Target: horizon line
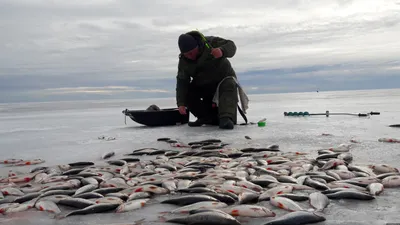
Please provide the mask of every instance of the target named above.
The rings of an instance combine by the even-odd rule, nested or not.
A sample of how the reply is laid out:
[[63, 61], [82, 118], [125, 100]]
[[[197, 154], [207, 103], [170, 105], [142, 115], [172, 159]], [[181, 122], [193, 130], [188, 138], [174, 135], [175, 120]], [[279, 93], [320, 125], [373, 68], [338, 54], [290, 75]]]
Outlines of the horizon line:
[[[119, 100], [117, 101], [125, 100], [129, 100], [162, 99], [173, 99], [176, 97], [167, 96], [165, 97], [151, 97], [129, 98], [121, 98], [89, 99], [82, 99], [84, 100], [78, 99], [63, 100], [37, 101], [34, 100], [30, 101], [24, 101], [4, 102], [0, 102], [0, 105], [20, 104], [39, 103], [45, 103], [68, 102], [83, 102], [112, 101]], [[289, 92], [291, 91], [273, 92], [258, 93], [252, 94], [246, 94], [249, 96], [272, 95], [292, 94], [301, 93], [318, 93], [323, 92], [321, 93], [343, 92], [354, 92], [358, 91], [379, 90], [400, 90], [400, 86], [399, 88], [379, 88], [356, 89], [334, 90], [329, 90], [325, 91], [317, 88], [315, 91], [297, 91]]]

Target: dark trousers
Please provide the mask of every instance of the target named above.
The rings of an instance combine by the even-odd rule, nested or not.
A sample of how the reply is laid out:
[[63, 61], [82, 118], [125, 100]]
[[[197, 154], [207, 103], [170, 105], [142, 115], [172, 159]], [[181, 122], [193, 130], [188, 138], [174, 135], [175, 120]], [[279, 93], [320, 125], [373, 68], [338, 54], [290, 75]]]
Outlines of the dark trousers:
[[200, 118], [207, 118], [212, 120], [211, 124], [216, 125], [218, 124], [220, 118], [225, 117], [230, 117], [235, 124], [237, 123], [237, 104], [238, 100], [237, 93], [237, 88], [236, 84], [233, 79], [227, 79], [219, 86], [219, 107], [213, 107], [213, 103], [212, 100], [216, 91], [218, 84], [203, 86], [197, 86], [192, 82], [190, 85], [187, 100], [187, 106], [189, 110], [195, 117]]

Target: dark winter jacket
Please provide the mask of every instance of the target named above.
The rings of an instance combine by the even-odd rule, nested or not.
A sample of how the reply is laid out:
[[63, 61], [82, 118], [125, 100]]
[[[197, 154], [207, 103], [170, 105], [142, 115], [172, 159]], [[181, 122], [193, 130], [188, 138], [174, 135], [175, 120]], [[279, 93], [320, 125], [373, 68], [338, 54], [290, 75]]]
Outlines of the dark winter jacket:
[[216, 59], [211, 53], [211, 49], [208, 49], [201, 37], [200, 33], [196, 31], [192, 31], [187, 33], [193, 36], [198, 41], [200, 54], [195, 62], [184, 57], [182, 53], [179, 56], [178, 71], [177, 75], [176, 92], [176, 100], [178, 106], [184, 106], [186, 103], [186, 98], [190, 82], [197, 86], [216, 86], [224, 77], [231, 76], [237, 77], [228, 59], [234, 56], [236, 52], [236, 46], [234, 42], [220, 37], [210, 36], [204, 37], [212, 48], [221, 48], [223, 55], [222, 57]]

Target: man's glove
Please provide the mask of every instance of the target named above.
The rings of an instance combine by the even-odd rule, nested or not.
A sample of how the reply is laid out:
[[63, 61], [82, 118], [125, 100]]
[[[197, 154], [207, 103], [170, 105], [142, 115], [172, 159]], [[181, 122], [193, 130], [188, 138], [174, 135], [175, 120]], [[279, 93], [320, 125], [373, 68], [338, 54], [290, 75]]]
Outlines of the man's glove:
[[186, 115], [186, 107], [184, 106], [179, 106], [178, 109], [179, 109], [179, 113], [182, 115]]

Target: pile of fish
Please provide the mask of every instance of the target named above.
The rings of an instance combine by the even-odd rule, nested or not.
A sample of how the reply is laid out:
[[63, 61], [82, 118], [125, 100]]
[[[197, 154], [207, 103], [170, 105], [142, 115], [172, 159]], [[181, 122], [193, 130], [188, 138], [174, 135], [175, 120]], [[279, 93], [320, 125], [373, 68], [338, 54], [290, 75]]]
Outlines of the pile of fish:
[[[37, 167], [26, 173], [11, 170], [9, 175], [0, 179], [0, 212], [6, 215], [36, 208], [38, 210], [53, 213], [57, 219], [73, 216], [97, 213], [122, 213], [137, 210], [152, 204], [168, 204], [175, 207], [172, 211], [159, 212], [159, 220], [172, 223], [189, 224], [245, 224], [238, 218], [243, 217], [251, 218], [262, 217], [265, 225], [292, 224], [306, 224], [326, 221], [325, 214], [331, 202], [340, 199], [350, 199], [362, 201], [372, 201], [387, 188], [400, 187], [400, 172], [390, 165], [379, 164], [359, 165], [354, 162], [350, 151], [351, 145], [343, 144], [333, 148], [318, 150], [313, 158], [310, 153], [281, 151], [278, 145], [273, 145], [262, 148], [250, 148], [236, 149], [218, 139], [205, 140], [189, 143], [183, 143], [167, 138], [157, 139], [176, 148], [168, 150], [152, 148], [138, 149], [119, 157], [113, 152], [105, 153], [99, 162], [76, 162], [63, 165]], [[142, 159], [142, 155], [155, 156], [147, 160]], [[283, 216], [278, 216], [277, 211], [286, 212]]]
[[45, 163], [45, 160], [41, 159], [34, 159], [30, 160], [26, 159], [17, 159], [11, 158], [13, 159], [8, 159], [0, 161], [0, 164], [4, 164], [10, 166], [27, 166], [40, 164]]

